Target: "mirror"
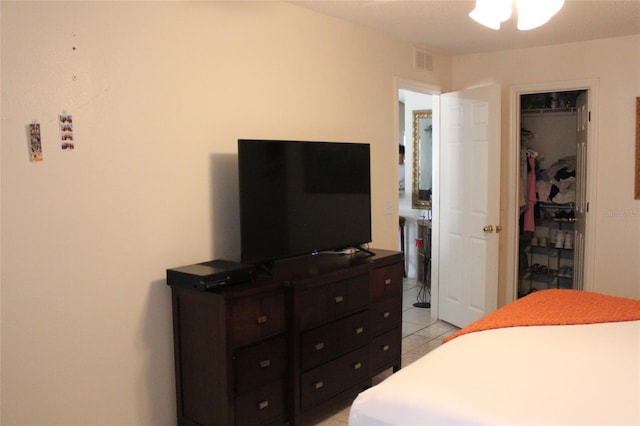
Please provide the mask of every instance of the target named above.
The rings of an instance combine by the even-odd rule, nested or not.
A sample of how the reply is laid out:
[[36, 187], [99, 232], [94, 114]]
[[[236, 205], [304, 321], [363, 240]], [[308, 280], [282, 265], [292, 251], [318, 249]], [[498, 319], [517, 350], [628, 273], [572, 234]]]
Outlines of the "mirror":
[[412, 203], [413, 209], [431, 209], [432, 178], [432, 135], [433, 131], [431, 110], [413, 110], [413, 138]]

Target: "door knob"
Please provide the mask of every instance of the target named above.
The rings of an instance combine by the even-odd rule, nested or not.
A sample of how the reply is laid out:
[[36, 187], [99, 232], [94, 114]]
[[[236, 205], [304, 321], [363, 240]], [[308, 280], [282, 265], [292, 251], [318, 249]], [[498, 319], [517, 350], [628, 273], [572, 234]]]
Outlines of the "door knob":
[[488, 225], [483, 227], [483, 231], [488, 233], [493, 232], [493, 227], [492, 225]]

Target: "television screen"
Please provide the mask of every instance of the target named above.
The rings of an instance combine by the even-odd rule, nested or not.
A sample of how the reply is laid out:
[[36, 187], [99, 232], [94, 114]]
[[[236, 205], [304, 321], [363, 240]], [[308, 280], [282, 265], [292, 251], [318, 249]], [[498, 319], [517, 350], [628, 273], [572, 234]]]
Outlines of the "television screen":
[[356, 247], [371, 242], [370, 144], [330, 142], [258, 140], [240, 139], [238, 145], [239, 189], [242, 263], [262, 263], [316, 252]]

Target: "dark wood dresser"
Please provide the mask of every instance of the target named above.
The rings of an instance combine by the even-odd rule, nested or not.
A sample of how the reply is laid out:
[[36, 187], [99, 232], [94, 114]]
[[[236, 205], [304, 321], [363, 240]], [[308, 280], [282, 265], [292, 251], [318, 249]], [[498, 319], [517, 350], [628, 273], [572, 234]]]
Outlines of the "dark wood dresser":
[[370, 385], [373, 376], [389, 368], [400, 369], [403, 259], [400, 252], [373, 249], [374, 256], [361, 253], [350, 255], [319, 254], [276, 262], [269, 277], [257, 277], [250, 282], [204, 292], [166, 283], [172, 287], [177, 411], [179, 425], [252, 425], [294, 423], [339, 398], [351, 398]]

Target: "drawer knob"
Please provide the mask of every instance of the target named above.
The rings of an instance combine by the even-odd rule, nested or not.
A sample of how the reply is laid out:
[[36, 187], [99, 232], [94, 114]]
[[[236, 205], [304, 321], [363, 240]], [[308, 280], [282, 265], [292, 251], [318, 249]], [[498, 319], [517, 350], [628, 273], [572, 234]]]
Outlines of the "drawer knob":
[[383, 318], [389, 318], [390, 316], [390, 312], [388, 311], [386, 311], [382, 314]]
[[267, 316], [265, 315], [260, 315], [262, 316], [258, 316], [257, 320], [257, 324], [263, 324], [267, 322]]
[[386, 286], [390, 285], [392, 281], [390, 278], [386, 278], [388, 279], [385, 279], [384, 284]]
[[261, 360], [259, 364], [261, 368], [266, 368], [271, 366], [271, 363], [269, 359], [265, 360]]
[[385, 344], [381, 346], [381, 350], [384, 352], [388, 351], [390, 348], [391, 347], [387, 344]]
[[357, 362], [353, 364], [353, 368], [354, 370], [358, 370], [362, 367], [362, 363], [361, 362]]
[[359, 334], [358, 335], [363, 333], [364, 332], [364, 328], [362, 327], [358, 327], [354, 330], [355, 334]]
[[323, 388], [324, 384], [323, 381], [317, 381], [313, 383], [313, 386], [315, 390], [319, 390], [319, 389]]
[[259, 410], [262, 410], [268, 407], [269, 406], [269, 402], [268, 400], [264, 400], [259, 402], [258, 402], [257, 406]]
[[325, 348], [325, 346], [324, 342], [322, 342], [315, 344], [315, 347], [316, 351], [319, 351]]
[[343, 296], [336, 296], [335, 299], [335, 303], [342, 303], [344, 300]]

